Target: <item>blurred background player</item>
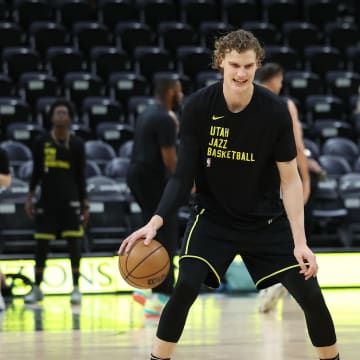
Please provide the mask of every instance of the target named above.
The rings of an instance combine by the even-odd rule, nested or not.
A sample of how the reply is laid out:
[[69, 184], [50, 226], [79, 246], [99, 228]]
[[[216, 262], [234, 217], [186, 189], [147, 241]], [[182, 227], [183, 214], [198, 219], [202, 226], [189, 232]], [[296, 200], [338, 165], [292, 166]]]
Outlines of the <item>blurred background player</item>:
[[[6, 152], [4, 149], [0, 148], [0, 187], [9, 187], [11, 184], [11, 178], [9, 164], [9, 160]], [[2, 289], [6, 287], [5, 280], [5, 276], [0, 270], [0, 311], [3, 311], [5, 308], [5, 303], [4, 299], [2, 295]]]
[[[177, 158], [176, 151], [176, 146], [179, 124], [176, 114], [181, 105], [183, 97], [182, 88], [180, 81], [172, 78], [163, 77], [156, 80], [154, 91], [157, 102], [145, 109], [137, 119], [133, 151], [127, 179], [128, 184], [135, 199], [141, 208], [144, 225], [149, 221], [156, 208], [169, 177], [175, 170]], [[173, 292], [174, 280], [174, 266], [172, 260], [169, 274], [165, 281], [151, 291], [134, 291], [133, 298], [139, 303], [145, 305], [144, 312], [146, 317], [158, 317], [169, 296]], [[178, 245], [178, 230], [177, 214], [173, 213], [166, 224], [157, 235], [157, 240], [162, 243], [167, 250], [171, 260], [175, 256]]]
[[[306, 155], [306, 151], [303, 140], [303, 135], [302, 126], [298, 115], [298, 111], [294, 101], [284, 96], [284, 101], [287, 103], [288, 109], [292, 119], [294, 135], [297, 151], [297, 159], [298, 169], [302, 180], [303, 188], [305, 227], [307, 237], [309, 240], [312, 226], [312, 214], [313, 195], [317, 185], [317, 178], [324, 172], [315, 159], [308, 159]], [[283, 83], [283, 75], [284, 71], [281, 65], [268, 62], [256, 71], [255, 80], [260, 84], [264, 86], [279, 96]], [[259, 308], [261, 312], [267, 312], [273, 309], [281, 298], [287, 291], [281, 284], [277, 284], [260, 291], [260, 306]]]
[[[71, 103], [65, 100], [59, 100], [52, 104], [49, 115], [52, 126], [50, 132], [37, 138], [33, 147], [33, 155], [34, 167], [29, 187], [29, 191], [25, 207], [28, 216], [35, 219], [35, 237], [36, 241], [35, 262], [35, 284], [32, 290], [24, 299], [27, 304], [42, 300], [43, 296], [40, 287], [51, 240], [61, 237], [67, 240], [71, 263], [73, 283], [73, 291], [71, 295], [71, 303], [76, 304], [81, 303], [81, 296], [78, 285], [82, 242], [84, 232], [83, 228], [87, 223], [89, 215], [85, 175], [85, 152], [83, 140], [70, 133], [74, 111]], [[35, 208], [34, 199], [35, 191], [38, 185], [40, 186], [40, 196]]]

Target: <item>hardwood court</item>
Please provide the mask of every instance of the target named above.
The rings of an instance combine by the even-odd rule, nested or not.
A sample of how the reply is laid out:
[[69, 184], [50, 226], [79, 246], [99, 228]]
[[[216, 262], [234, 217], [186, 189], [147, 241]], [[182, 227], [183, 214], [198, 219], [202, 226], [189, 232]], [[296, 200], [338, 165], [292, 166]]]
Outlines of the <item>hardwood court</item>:
[[[24, 305], [22, 299], [15, 299], [2, 316], [2, 332], [0, 332], [0, 359], [13, 360], [37, 359], [42, 360], [94, 360], [105, 359], [148, 360], [156, 323], [152, 322], [144, 322], [141, 306], [132, 301], [130, 295], [84, 295], [81, 306], [71, 306], [67, 296], [46, 296], [43, 303], [34, 306]], [[183, 336], [173, 359], [189, 359], [193, 360], [212, 359], [226, 360], [230, 359], [259, 360], [315, 360], [317, 357], [308, 339], [302, 315], [297, 305], [290, 297], [285, 297], [276, 310], [268, 314], [259, 314], [257, 310], [258, 302], [256, 295], [230, 296], [208, 294], [200, 296], [192, 308]], [[324, 290], [325, 297], [336, 324], [342, 360], [358, 360], [360, 356], [360, 289], [356, 290]]]

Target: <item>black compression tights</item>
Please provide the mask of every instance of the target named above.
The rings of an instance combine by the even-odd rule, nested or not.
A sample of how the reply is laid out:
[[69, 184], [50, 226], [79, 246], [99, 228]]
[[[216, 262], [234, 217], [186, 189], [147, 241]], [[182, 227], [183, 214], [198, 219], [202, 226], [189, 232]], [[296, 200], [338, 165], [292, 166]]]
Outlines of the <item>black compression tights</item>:
[[[179, 339], [183, 330], [189, 309], [195, 300], [199, 292], [201, 286], [209, 270], [207, 265], [201, 261], [193, 259], [183, 259], [180, 263], [180, 269], [179, 278], [173, 294], [164, 309], [158, 326], [157, 335], [162, 340], [176, 343]], [[304, 280], [303, 275], [298, 274], [299, 268], [287, 271], [277, 277], [288, 289], [300, 305], [304, 311], [310, 337], [314, 346], [320, 347], [333, 345], [336, 341], [334, 326], [330, 315], [325, 303], [316, 279]]]
[[[35, 258], [36, 262], [35, 271], [35, 283], [39, 286], [43, 279], [43, 272], [45, 267], [45, 263], [47, 258], [50, 247], [50, 242], [47, 240], [40, 240], [38, 239], [36, 243], [36, 249]], [[79, 274], [79, 270], [81, 255], [82, 238], [67, 238], [67, 244], [71, 262], [73, 281], [74, 285], [78, 285]]]
[[203, 261], [185, 258], [180, 263], [179, 276], [172, 295], [164, 308], [158, 325], [157, 336], [164, 341], [173, 342], [177, 342], [181, 335], [184, 327], [188, 312], [191, 306], [196, 299], [201, 286], [205, 279], [209, 270], [208, 266]]
[[311, 341], [314, 346], [319, 347], [329, 346], [335, 344], [336, 340], [336, 336], [333, 322], [319, 286], [316, 278], [312, 278], [308, 280], [304, 280], [303, 274], [299, 274], [299, 267], [285, 272], [278, 276], [280, 282], [284, 285], [299, 304], [304, 312], [308, 330]]

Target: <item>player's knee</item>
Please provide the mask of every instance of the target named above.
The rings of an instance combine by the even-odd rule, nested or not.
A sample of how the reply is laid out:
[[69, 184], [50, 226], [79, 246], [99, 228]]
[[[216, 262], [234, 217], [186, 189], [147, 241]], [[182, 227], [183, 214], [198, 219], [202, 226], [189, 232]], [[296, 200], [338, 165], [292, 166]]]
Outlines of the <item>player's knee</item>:
[[324, 302], [323, 296], [320, 288], [315, 277], [308, 280], [304, 280], [297, 272], [293, 271], [289, 271], [284, 279], [284, 284], [290, 292], [294, 297], [305, 313], [316, 311], [323, 306]]
[[158, 328], [157, 335], [161, 340], [176, 343], [179, 339], [182, 333], [188, 312], [199, 292], [200, 285], [196, 283], [186, 276], [179, 276], [179, 279], [172, 295], [170, 299], [164, 308]]
[[198, 294], [200, 289], [201, 283], [194, 282], [190, 277], [180, 277], [177, 282], [176, 286], [174, 290], [174, 297], [180, 300], [189, 304], [192, 304], [195, 300]]
[[298, 300], [300, 304], [300, 305], [306, 313], [319, 311], [324, 305], [324, 299], [321, 290], [318, 286], [312, 286], [307, 289], [308, 290], [303, 292]]
[[[191, 305], [195, 300], [200, 291], [201, 286], [204, 281], [206, 277], [208, 272], [208, 268], [206, 264], [201, 261], [193, 261], [193, 259], [183, 259], [180, 268], [179, 276], [175, 287], [174, 292], [172, 297], [179, 300], [184, 306]], [[184, 303], [185, 300], [186, 305]]]

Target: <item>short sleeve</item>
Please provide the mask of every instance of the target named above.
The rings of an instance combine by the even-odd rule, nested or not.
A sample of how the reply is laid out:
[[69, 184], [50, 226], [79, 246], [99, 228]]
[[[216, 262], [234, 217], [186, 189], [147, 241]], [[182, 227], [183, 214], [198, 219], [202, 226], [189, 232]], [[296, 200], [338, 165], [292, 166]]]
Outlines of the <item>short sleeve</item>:
[[158, 127], [158, 139], [160, 147], [169, 147], [176, 146], [176, 125], [174, 121], [171, 117], [170, 115], [163, 117]]

